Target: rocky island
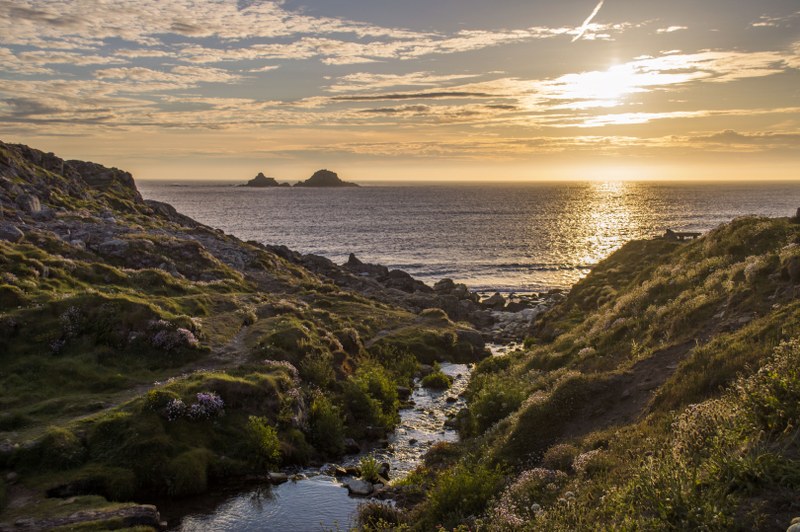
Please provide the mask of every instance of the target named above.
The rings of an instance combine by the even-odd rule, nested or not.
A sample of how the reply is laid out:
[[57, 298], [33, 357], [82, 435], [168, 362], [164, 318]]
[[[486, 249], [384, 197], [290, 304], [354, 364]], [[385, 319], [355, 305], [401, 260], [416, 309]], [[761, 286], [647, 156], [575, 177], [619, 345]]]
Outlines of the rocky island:
[[357, 183], [347, 182], [340, 179], [337, 173], [324, 169], [315, 172], [308, 180], [296, 183], [294, 187], [319, 187], [323, 188], [338, 187], [358, 187]]
[[289, 183], [280, 183], [273, 177], [266, 177], [263, 173], [259, 173], [256, 177], [252, 179], [245, 184], [239, 186], [259, 188], [282, 187], [290, 187]]

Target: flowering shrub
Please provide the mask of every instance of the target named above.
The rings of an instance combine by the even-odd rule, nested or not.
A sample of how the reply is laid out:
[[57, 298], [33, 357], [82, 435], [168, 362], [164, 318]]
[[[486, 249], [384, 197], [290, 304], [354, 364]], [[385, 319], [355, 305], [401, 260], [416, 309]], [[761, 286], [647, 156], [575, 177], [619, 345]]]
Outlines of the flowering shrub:
[[572, 466], [576, 473], [590, 475], [607, 467], [607, 457], [605, 452], [600, 449], [596, 449], [578, 455], [573, 461]]
[[61, 314], [59, 318], [62, 328], [63, 336], [66, 338], [71, 338], [77, 336], [81, 331], [84, 318], [80, 309], [74, 306], [71, 306]]
[[589, 346], [583, 348], [578, 352], [578, 356], [583, 358], [586, 357], [592, 356], [596, 354], [596, 351], [594, 347]]
[[164, 411], [165, 417], [170, 421], [174, 421], [185, 416], [188, 409], [186, 405], [182, 400], [178, 398], [170, 401], [167, 405]]
[[519, 528], [532, 520], [541, 512], [543, 507], [553, 504], [557, 499], [560, 491], [569, 477], [563, 472], [540, 468], [535, 468], [522, 473], [515, 482], [505, 489], [492, 512], [499, 525], [514, 529]]
[[186, 418], [192, 420], [202, 420], [209, 419], [220, 416], [224, 414], [224, 402], [220, 396], [213, 392], [201, 392], [196, 394], [196, 402], [188, 406], [179, 398], [171, 400], [163, 410], [164, 416], [170, 421], [174, 421], [181, 418]]
[[183, 347], [193, 348], [198, 346], [199, 342], [193, 333], [186, 328], [176, 327], [171, 323], [165, 320], [160, 319], [151, 321], [149, 324], [150, 329], [155, 331], [151, 339], [151, 345], [158, 349], [169, 351]]
[[285, 371], [292, 379], [295, 383], [299, 382], [299, 373], [296, 367], [291, 363], [287, 361], [283, 361], [273, 360], [268, 359], [263, 361], [264, 366], [268, 369], [281, 370]]
[[197, 402], [191, 405], [188, 410], [187, 415], [190, 419], [199, 420], [204, 419], [208, 419], [222, 415], [224, 412], [224, 403], [221, 397], [217, 394], [213, 392], [201, 392], [196, 395]]

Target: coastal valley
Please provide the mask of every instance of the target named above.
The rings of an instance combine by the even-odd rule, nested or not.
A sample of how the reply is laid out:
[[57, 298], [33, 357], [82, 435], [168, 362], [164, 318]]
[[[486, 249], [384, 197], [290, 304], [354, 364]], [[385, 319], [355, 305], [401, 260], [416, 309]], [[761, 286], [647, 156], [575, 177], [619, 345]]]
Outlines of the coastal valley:
[[[555, 291], [510, 300], [497, 293], [486, 298], [447, 278], [429, 286], [403, 271], [363, 262], [354, 255], [341, 265], [319, 256], [237, 238], [183, 215], [167, 204], [142, 198], [130, 173], [86, 162], [68, 161], [26, 146], [0, 144], [0, 530], [155, 530], [167, 527], [158, 512], [159, 501], [193, 498], [232, 482], [266, 485], [303, 481], [303, 470], [341, 478], [353, 495], [365, 497], [352, 526], [365, 530], [751, 530], [800, 529], [798, 438], [800, 415], [800, 226], [794, 218], [741, 217], [689, 242], [666, 238], [630, 241], [599, 264], [568, 292]], [[371, 453], [386, 446], [416, 388], [437, 389], [442, 403], [459, 405], [444, 424], [460, 438], [432, 444], [413, 470], [398, 478]], [[457, 378], [441, 369], [447, 363], [469, 364], [469, 382], [463, 374], [457, 392], [447, 392]], [[342, 467], [347, 455], [361, 460]]]

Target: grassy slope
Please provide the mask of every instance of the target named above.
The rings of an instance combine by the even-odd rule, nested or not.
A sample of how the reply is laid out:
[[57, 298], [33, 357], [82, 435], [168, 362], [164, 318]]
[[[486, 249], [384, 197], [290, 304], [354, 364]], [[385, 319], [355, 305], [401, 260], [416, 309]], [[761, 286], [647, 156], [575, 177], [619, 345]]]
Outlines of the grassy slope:
[[538, 338], [530, 338], [525, 349], [502, 359], [488, 359], [478, 365], [469, 390], [469, 410], [459, 417], [466, 440], [457, 448], [438, 448], [431, 460], [404, 483], [410, 501], [423, 485], [426, 499], [407, 513], [411, 528], [428, 529], [442, 523], [447, 529], [463, 524], [486, 530], [569, 530], [592, 529], [657, 530], [719, 529], [785, 529], [800, 510], [795, 494], [800, 484], [797, 437], [800, 418], [800, 346], [797, 341], [800, 307], [796, 285], [800, 280], [800, 226], [785, 219], [740, 218], [699, 239], [685, 244], [661, 240], [631, 242], [598, 266], [570, 292], [568, 299], [541, 320]]
[[[0, 167], [4, 178], [0, 208], [5, 220], [20, 215], [26, 223], [25, 240], [15, 243], [0, 240], [0, 442], [0, 470], [18, 472], [22, 481], [10, 488], [0, 485], [0, 505], [9, 502], [0, 519], [49, 514], [50, 503], [35, 504], [48, 489], [60, 495], [97, 494], [122, 502], [145, 494], [186, 495], [200, 492], [217, 479], [341, 454], [344, 436], [368, 437], [367, 426], [389, 428], [396, 421], [396, 384], [406, 385], [416, 366], [414, 347], [441, 349], [443, 341], [455, 338], [456, 325], [446, 319], [433, 323], [408, 312], [346, 292], [267, 251], [198, 224], [185, 225], [154, 212], [133, 189], [116, 182], [101, 188], [89, 187], [78, 178], [45, 169], [39, 152], [31, 154], [0, 143]], [[190, 408], [199, 392], [214, 392], [224, 401], [224, 415], [168, 417], [165, 406], [177, 398]], [[35, 192], [56, 215], [50, 221], [35, 220], [13, 209], [16, 187]], [[404, 331], [403, 341], [382, 340], [380, 346], [364, 347], [371, 338], [395, 329]], [[102, 243], [122, 239], [121, 251], [103, 252]], [[86, 245], [70, 243], [64, 228], [84, 237]]]

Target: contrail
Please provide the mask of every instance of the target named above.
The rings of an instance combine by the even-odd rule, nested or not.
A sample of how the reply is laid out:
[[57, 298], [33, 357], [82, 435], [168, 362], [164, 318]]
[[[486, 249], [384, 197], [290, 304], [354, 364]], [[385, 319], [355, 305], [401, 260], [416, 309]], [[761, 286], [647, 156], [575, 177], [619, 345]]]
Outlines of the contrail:
[[590, 24], [594, 18], [598, 13], [603, 6], [605, 0], [600, 0], [600, 1], [589, 16], [583, 23], [583, 24], [579, 30], [579, 33], [573, 38], [572, 42], [575, 42], [581, 38], [588, 29]]

